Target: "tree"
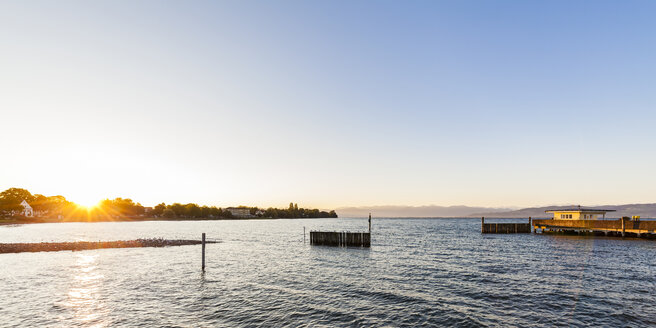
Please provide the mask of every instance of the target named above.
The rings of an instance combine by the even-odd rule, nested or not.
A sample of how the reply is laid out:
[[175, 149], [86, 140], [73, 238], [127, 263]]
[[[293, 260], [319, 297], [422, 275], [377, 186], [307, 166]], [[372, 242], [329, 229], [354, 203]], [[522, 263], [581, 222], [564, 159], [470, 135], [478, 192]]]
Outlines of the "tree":
[[201, 208], [196, 204], [190, 203], [186, 205], [185, 206], [185, 216], [192, 218], [197, 218], [201, 216]]
[[38, 194], [35, 194], [33, 200], [30, 204], [35, 211], [43, 213], [43, 214], [52, 215], [60, 214], [69, 203], [64, 196], [56, 195], [58, 196], [46, 196]]
[[177, 216], [184, 216], [185, 212], [185, 206], [179, 203], [175, 203], [171, 205], [170, 206], [169, 208], [174, 211], [176, 217]]
[[34, 197], [28, 190], [20, 188], [10, 188], [0, 193], [0, 211], [7, 212], [15, 211], [19, 211], [24, 208], [20, 205], [23, 200], [27, 201], [29, 203], [34, 201]]
[[0, 193], [0, 202], [12, 204], [15, 203], [20, 204], [25, 199], [28, 203], [34, 200], [34, 197], [28, 190], [20, 188], [10, 188]]
[[210, 216], [210, 207], [206, 206], [202, 206], [200, 209], [200, 217], [206, 218]]
[[165, 203], [161, 203], [157, 205], [156, 205], [150, 213], [154, 216], [160, 216], [164, 213], [163, 212], [167, 207]]
[[163, 210], [162, 216], [166, 218], [174, 218], [176, 216], [174, 210], [171, 209], [171, 208], [167, 208]]
[[222, 209], [218, 208], [214, 206], [213, 206], [211, 207], [210, 208], [210, 215], [214, 217], [221, 217], [223, 213]]

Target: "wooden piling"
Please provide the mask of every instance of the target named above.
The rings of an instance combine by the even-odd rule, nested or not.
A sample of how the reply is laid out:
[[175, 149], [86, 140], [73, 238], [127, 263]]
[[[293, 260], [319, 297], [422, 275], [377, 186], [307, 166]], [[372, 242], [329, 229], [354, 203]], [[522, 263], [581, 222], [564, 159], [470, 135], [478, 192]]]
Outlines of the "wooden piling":
[[371, 213], [369, 213], [368, 223], [369, 229], [369, 233], [371, 233]]
[[625, 237], [625, 221], [623, 216], [621, 219], [622, 237]]
[[481, 232], [484, 233], [486, 232], [485, 229], [484, 217], [482, 217], [481, 220]]
[[205, 250], [206, 238], [206, 234], [204, 233], [202, 233], [202, 270], [204, 273], [205, 269]]

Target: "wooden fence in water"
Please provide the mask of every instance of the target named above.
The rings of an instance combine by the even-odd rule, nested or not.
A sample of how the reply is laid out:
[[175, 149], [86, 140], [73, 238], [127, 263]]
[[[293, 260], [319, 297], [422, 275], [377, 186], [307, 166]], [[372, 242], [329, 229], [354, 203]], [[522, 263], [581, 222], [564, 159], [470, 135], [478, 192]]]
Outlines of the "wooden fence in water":
[[332, 232], [310, 231], [310, 245], [337, 246], [347, 246], [366, 247], [370, 247], [371, 241], [371, 236], [370, 232]]
[[531, 233], [532, 224], [531, 223], [531, 217], [528, 223], [485, 223], [485, 219], [483, 217], [481, 220], [481, 232], [484, 233]]

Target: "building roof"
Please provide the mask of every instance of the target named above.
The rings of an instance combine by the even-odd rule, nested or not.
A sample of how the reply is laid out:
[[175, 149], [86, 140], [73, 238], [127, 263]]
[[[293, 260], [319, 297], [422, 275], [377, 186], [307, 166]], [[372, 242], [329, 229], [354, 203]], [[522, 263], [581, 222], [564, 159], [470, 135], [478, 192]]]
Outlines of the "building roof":
[[22, 206], [27, 209], [27, 208], [31, 209], [31, 206], [25, 201], [27, 200], [23, 200], [21, 203]]
[[545, 213], [556, 212], [575, 212], [594, 213], [602, 213], [613, 212], [617, 210], [603, 209], [598, 209], [582, 208], [578, 207], [576, 208], [571, 208], [555, 209], [551, 209], [545, 210]]

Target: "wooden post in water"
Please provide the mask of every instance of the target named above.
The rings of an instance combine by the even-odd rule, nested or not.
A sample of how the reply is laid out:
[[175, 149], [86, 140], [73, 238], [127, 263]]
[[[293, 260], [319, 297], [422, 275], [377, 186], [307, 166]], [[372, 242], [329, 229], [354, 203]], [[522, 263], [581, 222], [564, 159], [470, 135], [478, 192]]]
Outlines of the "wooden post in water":
[[369, 213], [368, 226], [369, 224], [369, 233], [371, 233], [371, 213]]
[[206, 234], [204, 233], [202, 233], [202, 270], [204, 273], [205, 269], [205, 248]]
[[534, 233], [534, 230], [532, 226], [532, 219], [533, 218], [529, 217], [529, 222], [528, 220], [529, 226], [529, 233], [533, 233], [532, 232]]
[[621, 224], [622, 232], [621, 236], [624, 237], [625, 237], [625, 221], [623, 216], [621, 219]]
[[484, 233], [485, 233], [484, 224], [484, 217], [482, 217], [481, 220], [481, 232]]

